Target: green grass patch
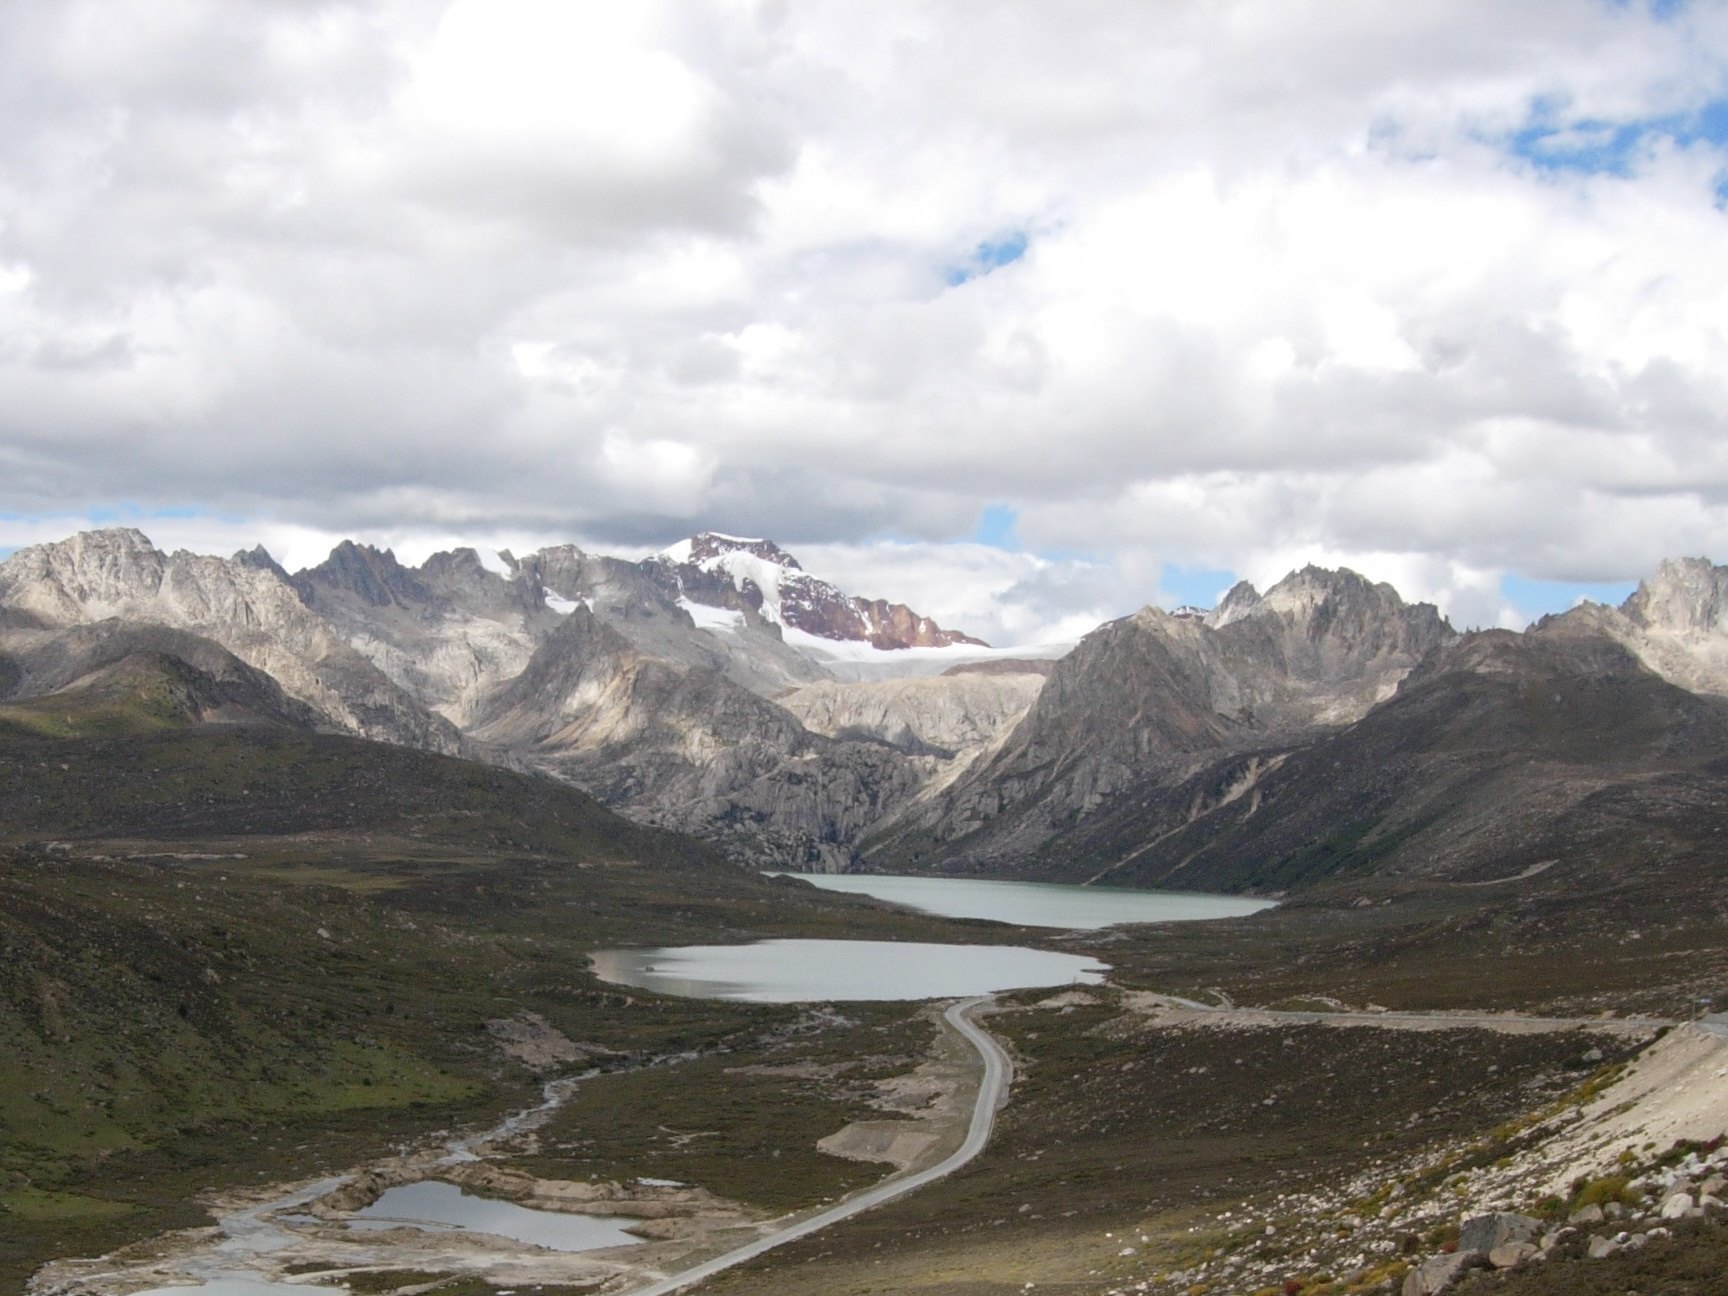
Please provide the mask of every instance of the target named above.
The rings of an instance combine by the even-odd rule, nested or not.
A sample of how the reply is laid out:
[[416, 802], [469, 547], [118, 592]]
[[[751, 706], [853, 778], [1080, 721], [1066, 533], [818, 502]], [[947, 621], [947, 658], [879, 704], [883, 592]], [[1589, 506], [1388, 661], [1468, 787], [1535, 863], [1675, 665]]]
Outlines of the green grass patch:
[[588, 1080], [542, 1132], [541, 1152], [512, 1161], [516, 1167], [546, 1178], [629, 1180], [639, 1176], [697, 1184], [719, 1195], [773, 1210], [787, 1210], [846, 1193], [882, 1178], [892, 1167], [833, 1157], [817, 1150], [817, 1141], [856, 1120], [894, 1119], [893, 1114], [871, 1104], [875, 1079], [912, 1070], [927, 1053], [935, 1029], [912, 1004], [850, 1005], [844, 1022], [810, 1016], [808, 1029], [771, 1039], [765, 1046]]
[[54, 1192], [21, 1186], [0, 1194], [0, 1212], [29, 1223], [53, 1223], [110, 1219], [134, 1213], [138, 1207], [128, 1203], [112, 1201], [69, 1192]]

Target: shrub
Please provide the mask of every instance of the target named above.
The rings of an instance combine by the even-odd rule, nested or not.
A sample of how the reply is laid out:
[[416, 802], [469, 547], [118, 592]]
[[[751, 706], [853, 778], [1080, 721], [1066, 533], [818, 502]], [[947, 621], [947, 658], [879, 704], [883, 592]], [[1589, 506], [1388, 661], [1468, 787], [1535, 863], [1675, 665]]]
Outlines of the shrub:
[[1593, 1205], [1605, 1205], [1611, 1202], [1629, 1202], [1633, 1199], [1628, 1189], [1629, 1179], [1623, 1175], [1611, 1175], [1598, 1178], [1576, 1181], [1574, 1185], [1574, 1196], [1569, 1209], [1573, 1211]]

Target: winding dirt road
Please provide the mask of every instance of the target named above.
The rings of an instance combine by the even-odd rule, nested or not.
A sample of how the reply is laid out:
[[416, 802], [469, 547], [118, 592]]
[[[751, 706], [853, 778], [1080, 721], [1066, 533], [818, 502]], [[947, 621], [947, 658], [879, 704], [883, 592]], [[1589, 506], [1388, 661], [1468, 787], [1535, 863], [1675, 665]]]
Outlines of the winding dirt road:
[[1011, 1062], [996, 1040], [972, 1020], [972, 1012], [991, 1001], [988, 995], [957, 1002], [945, 1011], [945, 1019], [977, 1049], [983, 1063], [983, 1073], [966, 1138], [958, 1149], [938, 1164], [904, 1177], [889, 1179], [830, 1208], [703, 1263], [632, 1291], [627, 1296], [662, 1296], [685, 1289], [720, 1272], [753, 1259], [770, 1250], [805, 1237], [889, 1201], [915, 1191], [950, 1174], [975, 1158], [986, 1146], [1012, 1074]]

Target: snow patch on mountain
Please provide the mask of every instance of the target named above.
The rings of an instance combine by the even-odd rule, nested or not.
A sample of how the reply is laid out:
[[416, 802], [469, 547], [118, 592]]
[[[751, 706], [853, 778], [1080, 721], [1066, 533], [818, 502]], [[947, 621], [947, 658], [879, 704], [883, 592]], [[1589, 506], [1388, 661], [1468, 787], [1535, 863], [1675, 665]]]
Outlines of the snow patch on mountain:
[[689, 615], [697, 627], [705, 630], [732, 633], [742, 631], [745, 625], [745, 617], [741, 611], [715, 607], [693, 602], [686, 598], [680, 598], [677, 605]]
[[761, 613], [764, 619], [785, 626], [783, 603], [783, 586], [801, 580], [806, 584], [813, 583], [811, 578], [745, 551], [730, 551], [701, 561], [695, 565], [708, 572], [722, 571], [731, 577], [736, 587], [743, 591], [746, 581], [754, 585], [762, 597]]
[[938, 675], [956, 665], [993, 660], [1035, 659], [1059, 659], [1074, 647], [1073, 642], [1002, 648], [960, 643], [941, 646], [918, 646], [884, 649], [864, 641], [836, 640], [814, 635], [793, 627], [782, 627], [783, 641], [817, 662], [837, 678], [845, 680], [888, 679]]

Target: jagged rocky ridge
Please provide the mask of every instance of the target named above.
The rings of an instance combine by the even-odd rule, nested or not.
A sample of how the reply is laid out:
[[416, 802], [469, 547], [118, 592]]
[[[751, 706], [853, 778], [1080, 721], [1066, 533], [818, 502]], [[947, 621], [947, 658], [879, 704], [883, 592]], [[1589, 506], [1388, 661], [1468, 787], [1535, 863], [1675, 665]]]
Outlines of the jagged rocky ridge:
[[[819, 660], [786, 642], [787, 633], [888, 657], [900, 646], [942, 649], [984, 646], [895, 604], [846, 597], [771, 544], [699, 535], [675, 553], [633, 563], [561, 545], [522, 557], [460, 548], [409, 568], [388, 551], [345, 541], [320, 565], [291, 576], [262, 548], [224, 559], [158, 551], [138, 531], [122, 528], [29, 548], [0, 564], [0, 696], [24, 696], [80, 685], [98, 668], [85, 642], [102, 629], [181, 635], [174, 645], [190, 660], [217, 643], [275, 680], [306, 723], [409, 745], [536, 768], [600, 794], [637, 818], [709, 835], [752, 862], [835, 869], [853, 862], [851, 842], [1015, 720], [1040, 676], [922, 683], [920, 695], [936, 701], [944, 691], [968, 698], [935, 742], [910, 729], [850, 720], [832, 699], [813, 729], [770, 699], [831, 678]], [[764, 562], [781, 578], [750, 576]]]
[[[1244, 591], [1201, 619], [1144, 612], [1095, 632], [1063, 663], [1026, 720], [991, 761], [982, 761], [875, 843], [871, 862], [894, 868], [972, 869], [1076, 881], [1273, 892], [1425, 879], [1480, 886], [1556, 870], [1546, 883], [1562, 887], [1588, 877], [1624, 886], [1655, 885], [1668, 871], [1709, 873], [1728, 815], [1723, 756], [1728, 749], [1728, 629], [1721, 618], [1728, 571], [1700, 559], [1665, 563], [1619, 610], [1587, 604], [1518, 634], [1498, 630], [1455, 636], [1435, 618], [1387, 603], [1355, 625], [1331, 599], [1367, 609], [1358, 578], [1304, 571], [1261, 599]], [[1271, 634], [1278, 648], [1237, 657], [1217, 639], [1281, 603]], [[1264, 671], [1264, 663], [1293, 664], [1292, 679]]]
[[[1240, 584], [1211, 612], [1144, 610], [1101, 627], [1061, 662], [1020, 662], [996, 653], [933, 677], [839, 682], [825, 666], [823, 644], [893, 660], [901, 644], [944, 665], [988, 650], [897, 605], [843, 596], [772, 544], [704, 534], [640, 563], [558, 546], [521, 557], [458, 548], [410, 569], [388, 552], [344, 542], [320, 565], [291, 576], [261, 549], [224, 559], [158, 551], [137, 531], [115, 529], [22, 550], [0, 565], [0, 697], [82, 686], [134, 653], [159, 653], [208, 673], [214, 651], [259, 674], [229, 710], [538, 769], [583, 787], [639, 819], [712, 837], [743, 861], [805, 867], [964, 870], [1131, 884], [1280, 891], [1377, 872], [1473, 877], [1566, 853], [1604, 859], [1629, 820], [1647, 842], [1684, 857], [1716, 817], [1714, 747], [1726, 735], [1714, 696], [1728, 693], [1728, 571], [1699, 558], [1666, 562], [1619, 610], [1587, 604], [1525, 633], [1456, 634], [1435, 611], [1349, 572], [1304, 568], [1262, 593]], [[259, 679], [278, 688], [279, 701], [254, 696]]]
[[331, 623], [310, 610], [277, 566], [248, 555], [229, 560], [181, 552], [162, 554], [136, 529], [116, 529], [80, 534], [60, 543], [23, 548], [0, 565], [0, 603], [15, 614], [2, 643], [8, 653], [51, 657], [56, 633], [112, 619], [124, 624], [152, 624], [190, 632], [222, 646], [244, 662], [274, 678], [287, 694], [304, 702], [335, 727], [371, 738], [447, 753], [461, 749], [457, 727], [433, 713], [358, 650]]
[[1263, 595], [1240, 583], [1211, 614], [1178, 616], [1150, 607], [1099, 628], [1057, 665], [1026, 716], [998, 750], [873, 840], [870, 857], [884, 866], [1003, 871], [1029, 859], [1127, 789], [1147, 781], [1170, 782], [1223, 754], [1257, 750], [1355, 720], [1388, 695], [1418, 662], [1456, 635], [1430, 604], [1407, 605], [1389, 585], [1371, 583], [1354, 573], [1309, 567], [1288, 577]]

